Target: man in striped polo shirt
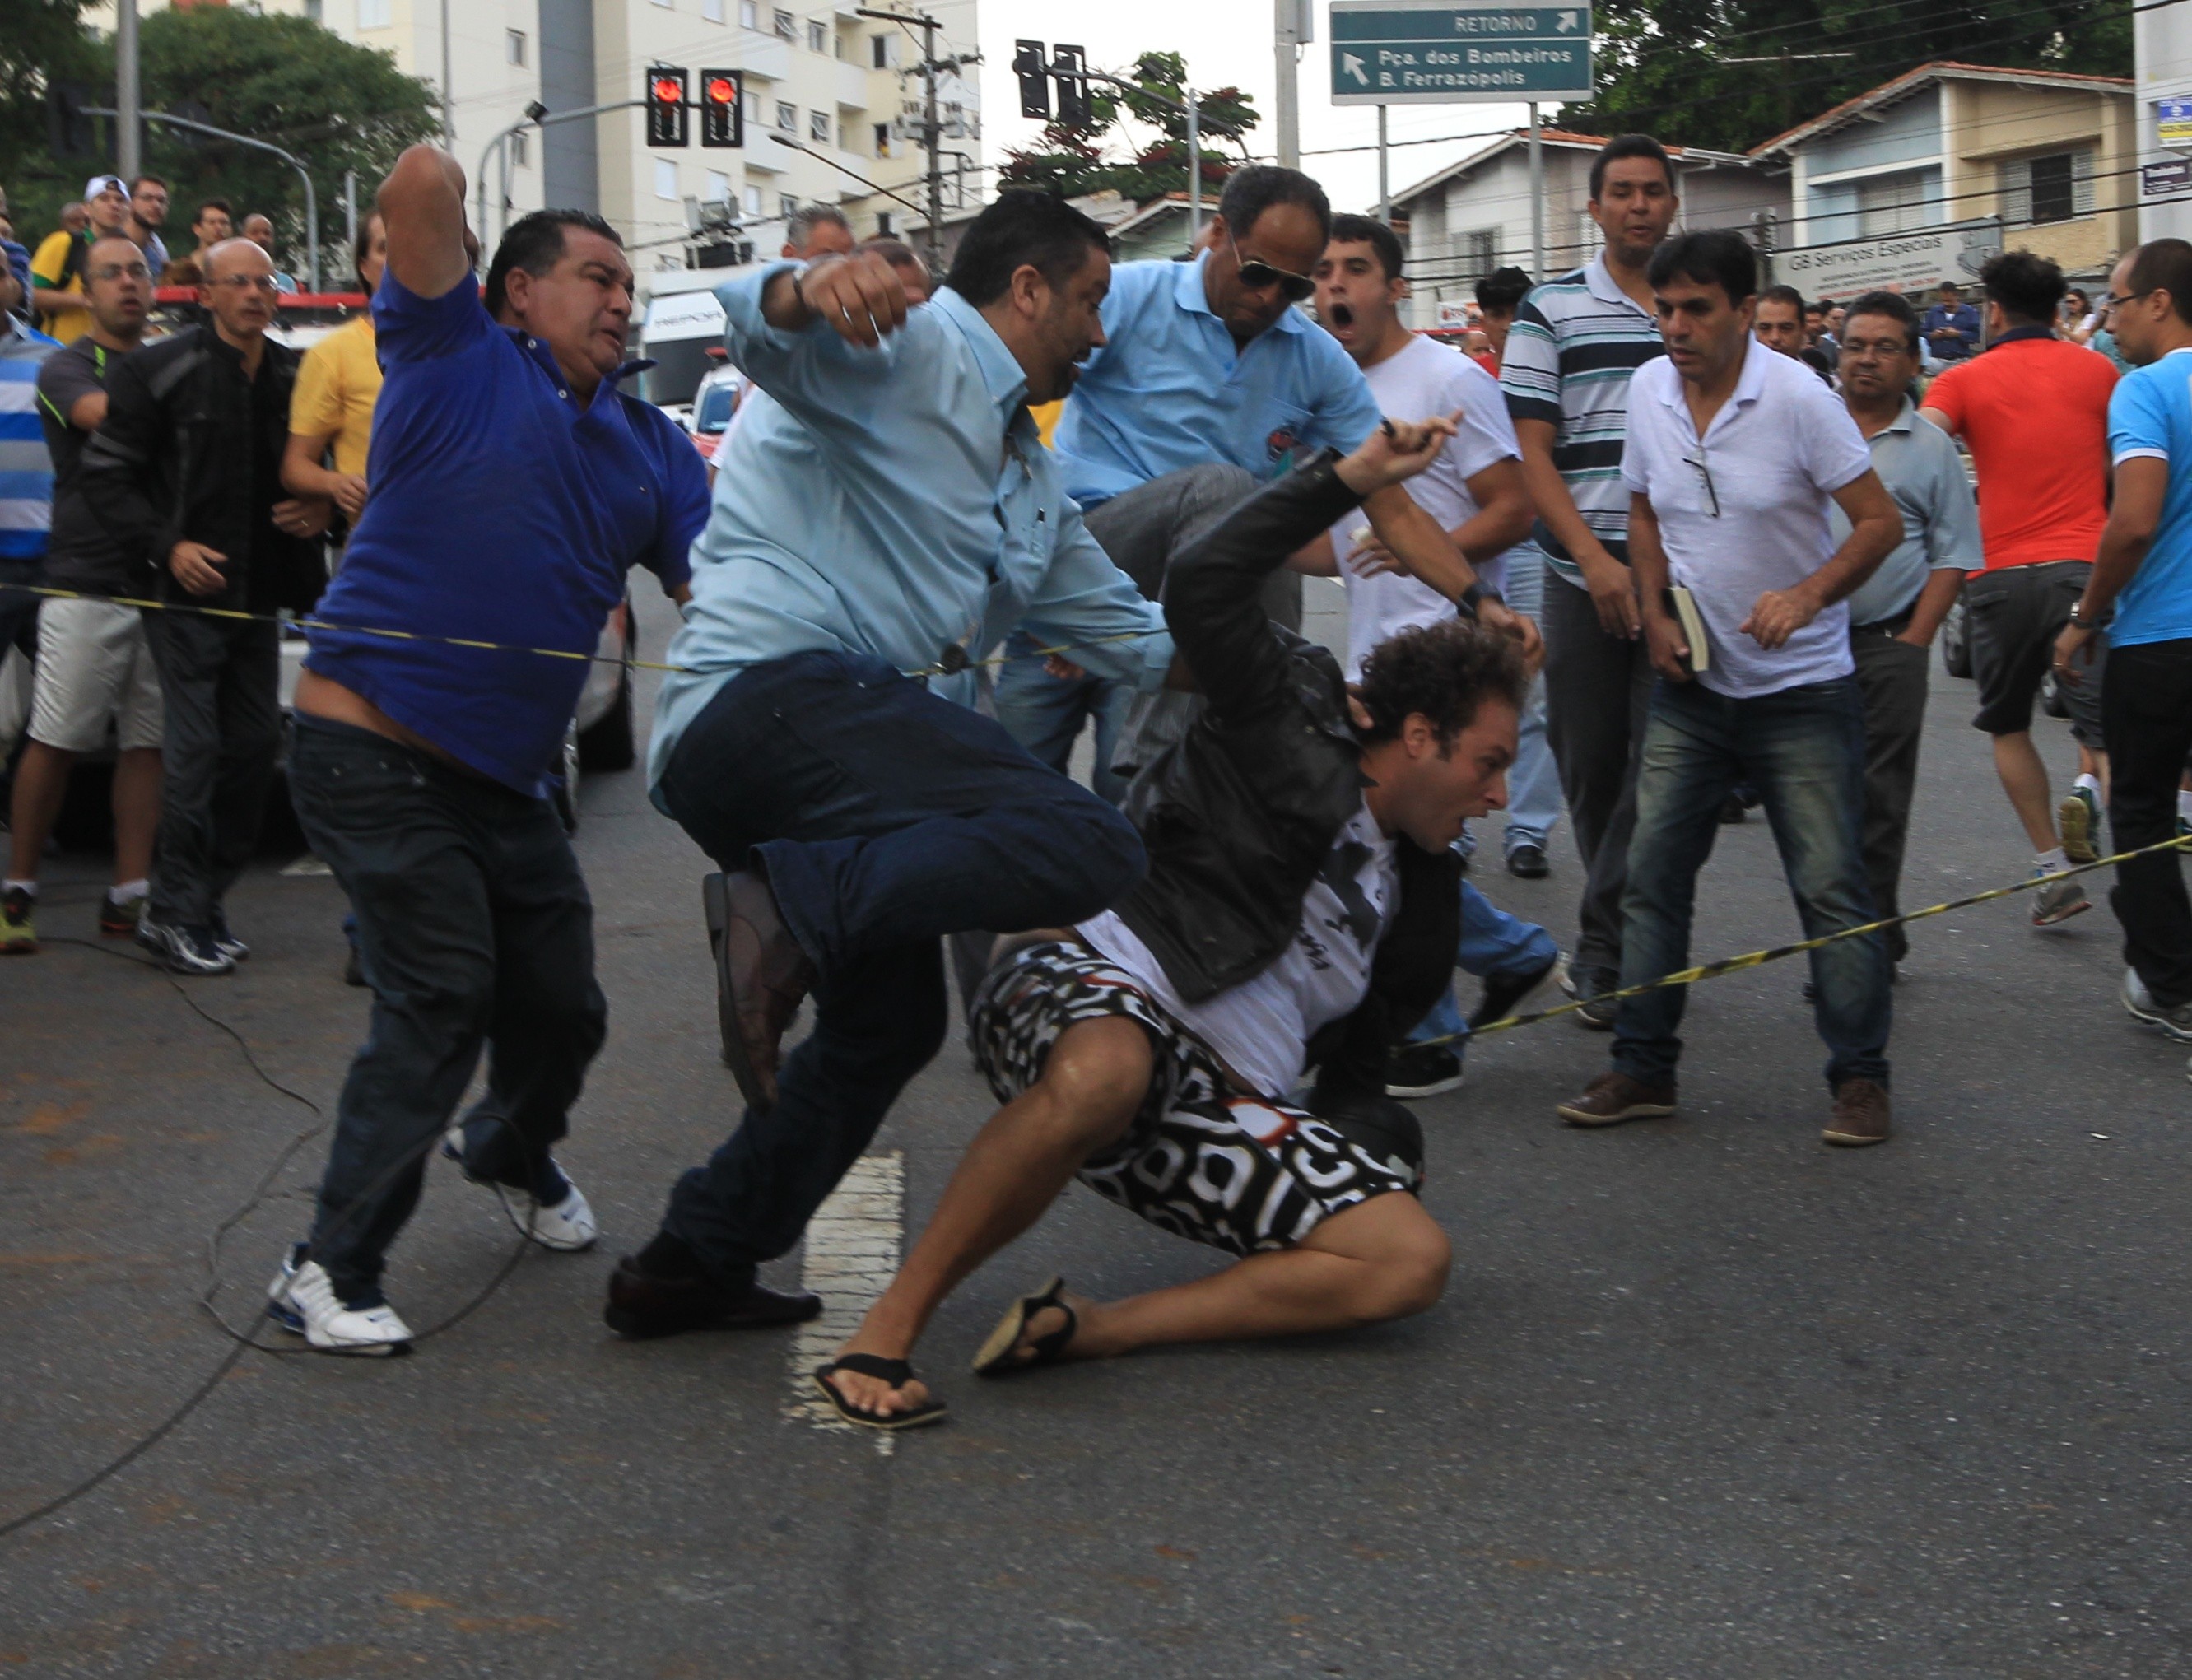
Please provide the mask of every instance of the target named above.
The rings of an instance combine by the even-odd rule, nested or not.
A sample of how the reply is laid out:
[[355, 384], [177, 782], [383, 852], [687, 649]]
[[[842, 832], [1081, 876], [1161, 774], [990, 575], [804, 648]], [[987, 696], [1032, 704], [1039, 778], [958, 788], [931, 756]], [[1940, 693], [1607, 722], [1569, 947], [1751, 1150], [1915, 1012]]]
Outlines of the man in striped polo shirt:
[[[35, 585], [42, 580], [52, 500], [52, 469], [37, 410], [36, 383], [42, 363], [59, 347], [53, 340], [31, 329], [15, 311], [26, 305], [21, 283], [12, 270], [0, 266], [0, 584]], [[20, 590], [0, 588], [0, 662], [4, 662], [9, 647], [20, 643], [26, 659], [35, 651], [34, 630], [39, 597]]]
[[[1645, 710], [1653, 678], [1627, 555], [1628, 496], [1621, 477], [1630, 374], [1664, 351], [1646, 270], [1678, 212], [1674, 169], [1664, 148], [1648, 135], [1626, 134], [1607, 142], [1590, 169], [1589, 213], [1602, 231], [1605, 248], [1585, 266], [1535, 288], [1523, 300], [1508, 337], [1500, 376], [1538, 517], [1533, 534], [1558, 580], [1545, 585], [1542, 613], [1549, 734], [1586, 873], [1570, 980], [1572, 995], [1586, 999], [1616, 990], [1621, 962], [1622, 906]], [[1593, 1030], [1611, 1029], [1614, 1009], [1586, 1006], [1577, 1018]]]

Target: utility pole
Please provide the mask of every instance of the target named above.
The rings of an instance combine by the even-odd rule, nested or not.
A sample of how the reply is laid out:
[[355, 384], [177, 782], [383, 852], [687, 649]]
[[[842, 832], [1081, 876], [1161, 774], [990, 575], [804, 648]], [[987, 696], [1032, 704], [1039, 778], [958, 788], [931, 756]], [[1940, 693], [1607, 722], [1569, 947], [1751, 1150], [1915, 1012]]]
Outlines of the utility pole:
[[937, 91], [936, 19], [922, 14], [924, 94], [923, 141], [928, 157], [928, 263], [933, 274], [943, 274], [941, 135]]
[[1281, 167], [1299, 170], [1300, 163], [1299, 130], [1298, 46], [1310, 40], [1314, 14], [1312, 0], [1274, 0], [1275, 102], [1276, 160]]
[[442, 0], [440, 9], [440, 38], [442, 68], [440, 93], [445, 147], [454, 157], [454, 140], [452, 88], [451, 0]]
[[1381, 103], [1377, 107], [1377, 149], [1379, 220], [1390, 224], [1392, 214], [1389, 183], [1388, 106]]
[[1541, 282], [1546, 277], [1544, 214], [1544, 183], [1540, 116], [1538, 104], [1533, 100], [1528, 106], [1529, 119], [1528, 158], [1533, 235], [1533, 282]]
[[139, 31], [137, 0], [117, 0], [116, 19], [117, 125], [116, 153], [117, 171], [127, 183], [133, 183], [142, 171]]

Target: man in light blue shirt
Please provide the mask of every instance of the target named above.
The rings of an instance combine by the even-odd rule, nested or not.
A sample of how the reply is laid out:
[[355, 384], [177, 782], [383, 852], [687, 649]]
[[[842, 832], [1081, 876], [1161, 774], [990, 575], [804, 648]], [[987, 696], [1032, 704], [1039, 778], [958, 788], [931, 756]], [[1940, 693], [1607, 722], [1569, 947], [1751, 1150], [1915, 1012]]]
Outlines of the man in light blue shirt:
[[[2109, 443], [2115, 478], [2109, 512], [2094, 565], [2052, 654], [2058, 683], [2092, 683], [2090, 641], [2105, 624], [2108, 656], [2100, 677], [2103, 736], [2111, 772], [2109, 810], [2115, 849], [2128, 852], [2164, 843], [2178, 832], [2176, 794], [2192, 747], [2192, 243], [2166, 237], [2136, 248], [2116, 265], [2101, 315], [2134, 371], [2115, 385], [2109, 407]], [[2183, 881], [2181, 854], [2162, 850], [2119, 865], [2110, 904], [2124, 931], [2126, 971], [2121, 997], [2129, 1014], [2182, 1043], [2192, 1043], [2192, 905]]]
[[[613, 1277], [607, 1322], [628, 1337], [791, 1321], [819, 1311], [814, 1298], [775, 1295], [754, 1283], [754, 1267], [787, 1251], [946, 1031], [942, 935], [1067, 925], [1106, 909], [1145, 869], [1139, 837], [1111, 806], [1030, 757], [996, 723], [936, 691], [1018, 624], [1110, 682], [1153, 689], [1173, 661], [1162, 615], [1088, 535], [1026, 409], [1063, 395], [1103, 329], [1099, 311], [1110, 272], [1103, 228], [1047, 194], [1007, 192], [968, 228], [944, 290], [910, 311], [898, 274], [874, 252], [769, 270], [721, 289], [730, 357], [771, 398], [720, 455], [713, 511], [693, 551], [693, 595], [659, 701], [648, 769], [653, 797], [727, 871], [709, 883], [725, 1053], [749, 1105], [739, 1132], [674, 1187], [660, 1235]], [[813, 1031], [777, 1073], [778, 1041], [808, 991], [818, 1005]]]
[[[1297, 450], [1353, 450], [1383, 419], [1360, 371], [1337, 343], [1293, 306], [1310, 297], [1332, 224], [1329, 203], [1318, 183], [1296, 170], [1253, 165], [1229, 176], [1204, 249], [1190, 263], [1155, 260], [1120, 265], [1104, 306], [1105, 341], [1085, 366], [1053, 439], [1068, 491], [1087, 512], [1095, 538], [1150, 598], [1159, 595], [1166, 563], [1181, 539], [1288, 469]], [[1131, 695], [1099, 678], [1056, 675], [1024, 657], [1001, 671], [995, 702], [999, 721], [1037, 757], [1063, 770], [1086, 718], [1097, 718], [1096, 788], [1115, 802], [1125, 790], [1110, 767]], [[1266, 585], [1265, 610], [1290, 629], [1300, 626], [1300, 578], [1282, 570]], [[1136, 729], [1140, 757], [1182, 725], [1186, 701], [1150, 702], [1179, 714], [1151, 731]], [[1007, 649], [1023, 655], [1036, 643], [1024, 632]]]
[[[1916, 776], [1929, 683], [1930, 648], [1967, 574], [1984, 568], [1975, 498], [1963, 464], [1949, 435], [1918, 415], [1909, 395], [1921, 368], [1920, 319], [1908, 301], [1895, 293], [1865, 294], [1850, 306], [1844, 322], [1840, 368], [1846, 406], [1869, 447], [1873, 466], [1902, 518], [1902, 540], [1847, 600], [1850, 650], [1864, 709], [1865, 799], [1861, 847], [1876, 914], [1883, 919], [1899, 916], [1899, 879]], [[1896, 925], [1882, 934], [1891, 963], [1899, 963], [1909, 949], [1904, 929]], [[1838, 504], [1830, 504], [1830, 539], [1838, 545], [1850, 535], [1850, 522]]]

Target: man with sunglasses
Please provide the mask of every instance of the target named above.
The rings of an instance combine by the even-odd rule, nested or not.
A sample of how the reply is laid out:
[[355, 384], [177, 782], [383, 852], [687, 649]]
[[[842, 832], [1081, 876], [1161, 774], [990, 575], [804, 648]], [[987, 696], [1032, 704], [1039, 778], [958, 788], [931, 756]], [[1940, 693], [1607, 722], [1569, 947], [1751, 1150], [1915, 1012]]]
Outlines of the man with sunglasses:
[[[327, 577], [320, 542], [333, 509], [327, 498], [286, 498], [279, 480], [299, 352], [269, 337], [277, 298], [271, 258], [249, 240], [229, 239], [206, 254], [200, 297], [209, 318], [123, 361], [110, 372], [106, 418], [84, 449], [79, 476], [84, 499], [130, 566], [133, 594], [151, 590], [179, 607], [241, 610], [257, 615], [312, 608]], [[137, 937], [174, 972], [200, 976], [228, 973], [249, 949], [229, 928], [223, 900], [254, 853], [280, 741], [278, 633], [271, 618], [225, 619], [181, 610], [152, 612], [145, 619], [164, 704], [163, 807], [150, 898]]]
[[[1057, 428], [1054, 444], [1068, 491], [1087, 512], [1089, 532], [1150, 598], [1158, 597], [1167, 560], [1184, 538], [1321, 448], [1354, 450], [1384, 418], [1364, 377], [1341, 346], [1293, 306], [1310, 297], [1333, 222], [1328, 200], [1318, 183], [1296, 170], [1253, 165], [1229, 177], [1201, 250], [1191, 262], [1147, 261], [1116, 265], [1103, 308], [1104, 341], [1089, 355]], [[1048, 672], [1040, 660], [1017, 656], [1002, 668], [996, 700], [1000, 722], [1037, 757], [1062, 770], [1087, 717], [1097, 717], [1099, 769], [1108, 771], [1129, 697], [1113, 684]], [[1442, 532], [1401, 492], [1365, 507], [1373, 530], [1404, 559], [1458, 563]], [[1134, 756], [1142, 759], [1183, 729], [1192, 713], [1186, 696], [1150, 695], [1143, 704], [1156, 721], [1135, 729]], [[1282, 569], [1265, 586], [1266, 613], [1291, 629], [1300, 624], [1300, 577]], [[1025, 656], [1036, 645], [1024, 634], [1008, 642], [1007, 652]], [[1496, 597], [1487, 597], [1487, 620], [1512, 624]]]
[[[1720, 806], [1739, 780], [1761, 795], [1807, 938], [1858, 926], [1874, 918], [1858, 835], [1864, 803], [1864, 710], [1850, 650], [1847, 599], [1898, 544], [1903, 524], [1844, 406], [1802, 365], [1752, 342], [1757, 262], [1740, 234], [1715, 230], [1680, 236], [1661, 247], [1647, 268], [1667, 355], [1640, 367], [1630, 382], [1622, 478], [1630, 497], [1628, 538], [1646, 643], [1658, 676], [1647, 716], [1624, 901], [1622, 986], [1630, 987], [1687, 967], [1695, 877], [1712, 850]], [[1818, 1028], [1832, 1051], [1826, 1074], [1835, 1098], [1824, 1140], [1849, 1146], [1888, 1138], [1889, 969], [1877, 934], [1826, 945], [1811, 957]], [[1651, 990], [1618, 1004], [1611, 1069], [1557, 1111], [1571, 1125], [1601, 1126], [1674, 1112], [1684, 989]], [[1670, 584], [1689, 592], [1704, 634], [1695, 644], [1670, 597]], [[1838, 548], [1829, 538], [1828, 507], [1840, 506], [1852, 529]]]

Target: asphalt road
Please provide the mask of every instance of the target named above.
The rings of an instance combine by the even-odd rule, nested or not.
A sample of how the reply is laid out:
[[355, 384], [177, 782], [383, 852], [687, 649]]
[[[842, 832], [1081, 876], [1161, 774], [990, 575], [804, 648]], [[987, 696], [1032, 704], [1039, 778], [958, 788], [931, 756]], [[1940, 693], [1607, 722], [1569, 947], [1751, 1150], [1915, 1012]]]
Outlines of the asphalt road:
[[[612, 1030], [563, 1153], [608, 1233], [591, 1255], [529, 1255], [474, 1315], [394, 1363], [252, 1356], [173, 1437], [100, 1490], [0, 1546], [0, 1674], [293, 1677], [1527, 1676], [2152, 1676], [2192, 1672], [2188, 1593], [2185, 1058], [2121, 1014], [2115, 930], [2105, 909], [2040, 934], [2018, 899], [1921, 925], [1896, 1000], [1896, 1140], [1854, 1155], [1818, 1144], [1826, 1099], [1797, 963], [1720, 980], [1693, 995], [1681, 1114], [1599, 1134], [1563, 1129], [1550, 1110], [1602, 1066], [1607, 1041], [1558, 1022], [1480, 1046], [1461, 1092], [1425, 1103], [1432, 1209], [1456, 1241], [1453, 1285], [1430, 1315], [1365, 1334], [1152, 1355], [983, 1385], [963, 1365], [1008, 1300], [1053, 1270], [1105, 1296], [1197, 1275], [1217, 1262], [1077, 1191], [945, 1307], [922, 1351], [954, 1419], [894, 1448], [797, 1415], [791, 1340], [780, 1333], [625, 1346], [598, 1323], [606, 1273], [650, 1232], [667, 1184], [730, 1123], [732, 1087], [716, 1060], [694, 849], [648, 808], [636, 773], [588, 785], [579, 846], [595, 892]], [[226, 1346], [195, 1308], [208, 1237], [308, 1115], [265, 1086], [162, 976], [77, 946], [0, 965], [0, 1518], [37, 1504], [120, 1450], [186, 1396]], [[190, 996], [235, 1026], [275, 1077], [330, 1106], [366, 1009], [340, 982], [337, 891], [269, 863], [232, 901], [255, 954], [235, 979], [191, 983]], [[1938, 675], [1906, 895], [1914, 906], [2013, 878], [2025, 858], [1959, 683]], [[887, 1252], [891, 1171], [916, 1227], [989, 1103], [956, 1038], [881, 1134], [876, 1190], [840, 1250]], [[463, 1306], [512, 1252], [492, 1200], [442, 1169], [395, 1258], [391, 1292], [415, 1326]], [[1793, 936], [1769, 832], [1757, 821], [1724, 831], [1701, 887], [1701, 958]], [[228, 1303], [247, 1314], [283, 1242], [300, 1231], [317, 1152], [309, 1146], [227, 1244]], [[1477, 878], [1568, 939], [1578, 873], [1563, 831], [1550, 883]], [[88, 935], [96, 860], [57, 866], [43, 923]], [[2065, 726], [2045, 722], [2050, 762], [2067, 777]]]

